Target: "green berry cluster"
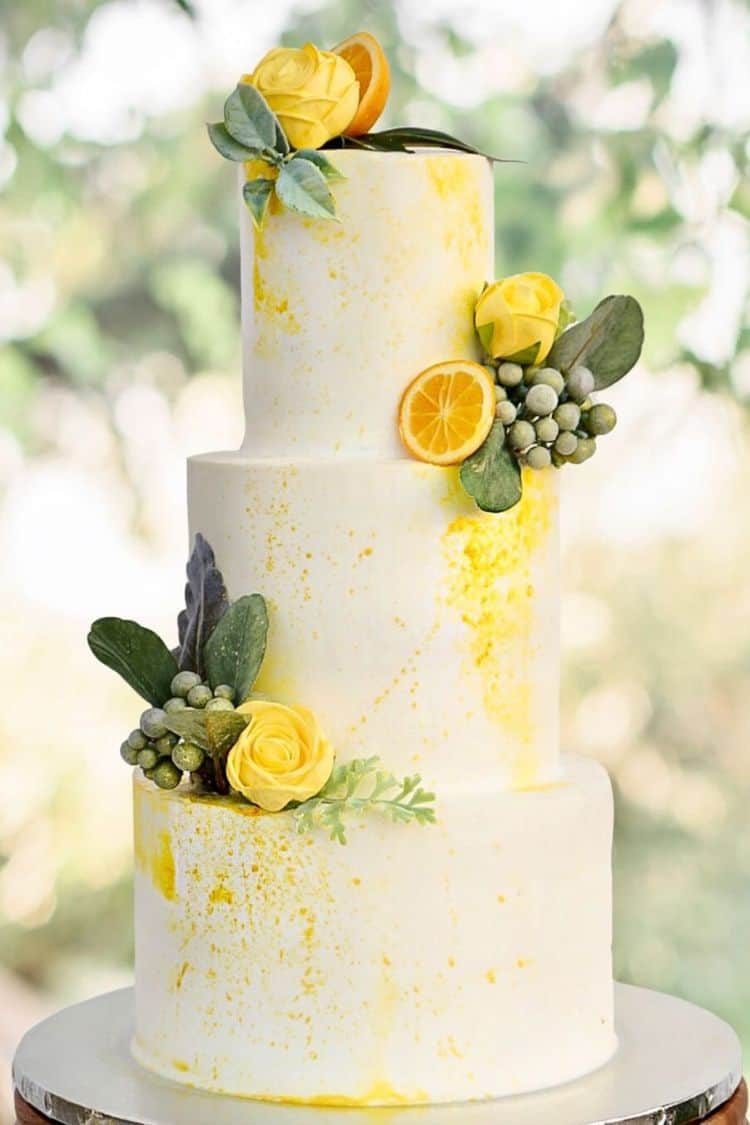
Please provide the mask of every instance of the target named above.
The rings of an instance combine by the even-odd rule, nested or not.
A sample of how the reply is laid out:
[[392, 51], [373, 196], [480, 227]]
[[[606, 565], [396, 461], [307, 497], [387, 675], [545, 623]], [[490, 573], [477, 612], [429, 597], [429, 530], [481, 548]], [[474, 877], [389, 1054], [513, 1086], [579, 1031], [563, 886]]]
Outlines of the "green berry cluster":
[[589, 459], [596, 451], [596, 438], [614, 430], [617, 419], [613, 407], [603, 403], [594, 404], [590, 396], [595, 386], [594, 376], [588, 368], [577, 365], [565, 374], [551, 367], [523, 366], [516, 363], [506, 362], [499, 365], [496, 372], [496, 416], [505, 428], [509, 446], [520, 462], [534, 469], [544, 469], [552, 465], [558, 468], [567, 463], [580, 464]]
[[202, 748], [191, 742], [181, 739], [167, 728], [164, 721], [169, 713], [189, 708], [211, 710], [234, 710], [234, 691], [230, 685], [220, 685], [213, 689], [194, 672], [182, 671], [173, 677], [170, 688], [172, 695], [161, 707], [150, 707], [141, 714], [138, 728], [132, 731], [121, 745], [120, 755], [128, 765], [140, 767], [148, 778], [162, 789], [174, 789], [180, 782], [184, 773], [196, 773], [203, 766], [205, 755]]

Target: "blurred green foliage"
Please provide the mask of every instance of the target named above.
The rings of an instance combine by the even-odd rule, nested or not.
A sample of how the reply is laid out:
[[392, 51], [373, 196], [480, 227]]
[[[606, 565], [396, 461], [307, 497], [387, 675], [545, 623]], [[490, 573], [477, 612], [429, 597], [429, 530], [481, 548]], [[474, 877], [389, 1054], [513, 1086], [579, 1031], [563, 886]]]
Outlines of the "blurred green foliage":
[[[708, 106], [685, 125], [670, 106], [683, 49], [678, 36], [643, 34], [632, 25], [631, 5], [620, 4], [597, 42], [577, 49], [556, 69], [508, 82], [493, 74], [483, 101], [461, 108], [418, 82], [415, 73], [449, 55], [468, 76], [474, 63], [485, 74], [494, 61], [455, 24], [422, 16], [421, 39], [403, 34], [404, 12], [389, 4], [347, 0], [292, 14], [284, 39], [333, 44], [363, 25], [380, 37], [392, 63], [393, 87], [386, 123], [444, 127], [482, 148], [526, 163], [500, 166], [495, 173], [498, 275], [532, 267], [563, 278], [583, 314], [607, 291], [633, 292], [646, 310], [648, 367], [692, 374], [696, 385], [748, 406], [750, 381], [738, 378], [750, 350], [747, 311], [730, 320], [720, 343], [680, 327], [717, 283], [714, 243], [718, 223], [746, 238], [750, 209], [747, 133], [719, 121]], [[92, 142], [69, 132], [44, 140], [44, 127], [29, 128], [29, 95], [53, 88], [55, 69], [38, 75], [28, 63], [27, 47], [42, 28], [54, 28], [62, 37], [60, 68], [76, 57], [100, 2], [30, 0], [3, 7], [5, 140], [0, 169], [16, 164], [0, 195], [0, 282], [13, 296], [14, 321], [0, 352], [0, 418], [31, 459], [54, 450], [56, 437], [39, 419], [39, 406], [48, 388], [69, 388], [109, 423], [115, 443], [123, 440], [114, 418], [116, 395], [125, 380], [152, 383], [172, 402], [190, 377], [209, 370], [237, 373], [240, 354], [236, 202], [225, 167], [207, 143], [201, 123], [216, 116], [224, 90], [202, 90], [187, 108], [135, 117], [131, 136], [114, 144]], [[585, 574], [571, 571], [570, 587], [608, 610], [609, 626], [597, 643], [571, 653], [567, 661], [563, 719], [570, 743], [592, 723], [604, 730], [618, 707], [633, 725], [626, 749], [613, 753], [604, 734], [590, 740], [613, 774], [618, 791], [616, 950], [619, 975], [686, 995], [727, 1014], [750, 1040], [750, 973], [741, 972], [750, 917], [746, 812], [750, 780], [747, 701], [750, 696], [750, 609], [744, 589], [750, 554], [750, 526], [745, 526], [730, 558], [675, 537], [630, 550], [587, 541]], [[54, 986], [65, 959], [87, 955], [128, 963], [131, 925], [127, 878], [91, 890], [70, 871], [57, 889], [57, 908], [33, 929], [10, 922], [0, 927], [0, 952], [7, 963], [43, 989]], [[631, 122], [617, 125], [603, 116], [600, 105], [627, 87]], [[747, 296], [748, 276], [738, 267], [734, 282]], [[710, 181], [701, 204], [694, 200], [703, 179]], [[725, 189], [710, 187], [715, 166]]]

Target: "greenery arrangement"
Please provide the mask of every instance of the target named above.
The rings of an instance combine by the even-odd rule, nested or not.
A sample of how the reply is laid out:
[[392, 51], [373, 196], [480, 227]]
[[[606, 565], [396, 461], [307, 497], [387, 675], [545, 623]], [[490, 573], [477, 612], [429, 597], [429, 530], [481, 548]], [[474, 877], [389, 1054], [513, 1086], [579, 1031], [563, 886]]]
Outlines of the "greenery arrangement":
[[399, 409], [399, 429], [404, 446], [415, 457], [438, 466], [460, 465], [460, 482], [482, 511], [498, 513], [509, 509], [521, 500], [523, 486], [522, 467], [539, 470], [586, 462], [596, 453], [597, 439], [611, 432], [617, 423], [614, 409], [605, 402], [593, 402], [592, 393], [608, 388], [626, 375], [638, 360], [643, 343], [643, 314], [636, 299], [617, 294], [603, 299], [588, 318], [576, 323], [562, 291], [548, 275], [526, 272], [486, 285], [475, 304], [474, 321], [484, 354], [482, 365], [471, 360], [449, 361], [433, 365], [418, 374], [405, 390]]
[[[119, 674], [149, 705], [119, 749], [126, 764], [140, 767], [147, 778], [163, 789], [175, 789], [187, 774], [202, 792], [226, 795], [233, 792], [271, 813], [292, 808], [299, 832], [320, 826], [342, 844], [346, 842], [344, 814], [377, 811], [397, 822], [433, 823], [435, 795], [422, 789], [418, 775], [399, 781], [383, 768], [377, 757], [335, 765], [335, 755], [312, 712], [270, 701], [252, 692], [265, 655], [269, 621], [265, 599], [257, 593], [230, 602], [210, 544], [198, 533], [186, 570], [185, 607], [178, 615], [178, 646], [171, 651], [155, 633], [135, 622], [114, 617], [100, 618], [91, 625], [87, 644], [97, 659]], [[275, 752], [280, 743], [286, 751], [279, 757]]]
[[585, 463], [596, 453], [597, 439], [611, 432], [617, 423], [616, 413], [608, 403], [592, 401], [592, 393], [610, 387], [630, 371], [639, 358], [643, 342], [643, 314], [638, 302], [631, 296], [615, 295], [606, 297], [585, 320], [571, 324], [558, 335], [542, 366], [517, 361], [528, 356], [498, 362], [489, 354], [484, 359], [495, 375], [496, 419], [485, 442], [461, 465], [460, 478], [464, 488], [482, 510], [500, 513], [519, 501], [522, 494], [521, 466], [537, 470]]
[[[242, 194], [256, 228], [262, 229], [272, 196], [285, 209], [316, 219], [336, 219], [335, 201], [329, 185], [345, 177], [320, 149], [324, 147], [407, 153], [423, 145], [477, 154], [479, 150], [441, 130], [413, 127], [395, 128], [378, 132], [365, 131], [364, 126], [377, 118], [384, 107], [390, 87], [389, 67], [378, 41], [367, 33], [360, 33], [331, 51], [320, 51], [310, 43], [299, 49], [277, 48], [264, 57], [251, 75], [244, 76], [224, 103], [224, 121], [207, 125], [210, 140], [221, 156], [230, 161], [245, 164], [247, 175]], [[350, 65], [364, 51], [370, 56], [367, 82]], [[356, 44], [356, 52], [348, 54], [347, 49]], [[496, 162], [502, 158], [481, 154]]]

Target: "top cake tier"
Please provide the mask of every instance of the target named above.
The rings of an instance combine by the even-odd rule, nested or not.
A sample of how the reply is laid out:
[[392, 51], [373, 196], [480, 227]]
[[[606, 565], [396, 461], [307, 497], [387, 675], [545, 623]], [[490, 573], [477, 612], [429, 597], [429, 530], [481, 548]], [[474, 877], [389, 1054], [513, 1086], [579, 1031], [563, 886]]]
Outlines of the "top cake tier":
[[334, 184], [338, 222], [315, 220], [272, 208], [262, 232], [255, 231], [246, 208], [241, 205], [243, 355], [246, 433], [243, 451], [254, 458], [403, 457], [397, 430], [397, 407], [404, 388], [421, 369], [449, 358], [479, 358], [473, 323], [473, 306], [485, 282], [492, 277], [494, 248], [492, 179], [489, 162], [480, 156], [433, 151], [404, 154], [345, 149], [331, 154], [345, 180]]

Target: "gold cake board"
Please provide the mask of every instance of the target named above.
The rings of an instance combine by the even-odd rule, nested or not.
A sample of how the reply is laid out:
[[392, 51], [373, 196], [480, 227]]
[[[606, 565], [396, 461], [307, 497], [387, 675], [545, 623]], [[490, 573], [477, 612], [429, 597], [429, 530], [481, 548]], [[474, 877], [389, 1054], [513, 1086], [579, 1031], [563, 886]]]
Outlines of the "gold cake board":
[[215, 1095], [165, 1081], [143, 1070], [129, 1055], [133, 1018], [133, 989], [110, 993], [62, 1010], [29, 1031], [17, 1049], [13, 1068], [18, 1125], [259, 1125], [415, 1125], [691, 1125], [697, 1121], [718, 1125], [744, 1125], [747, 1109], [747, 1092], [741, 1080], [741, 1054], [737, 1037], [729, 1025], [705, 1010], [662, 993], [620, 984], [616, 986], [616, 1020], [620, 1046], [613, 1060], [595, 1073], [568, 1084], [531, 1094], [483, 1102], [405, 1108], [361, 1109], [292, 1106]]

